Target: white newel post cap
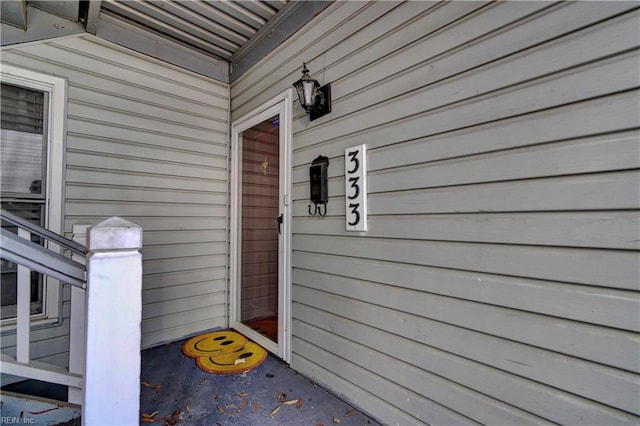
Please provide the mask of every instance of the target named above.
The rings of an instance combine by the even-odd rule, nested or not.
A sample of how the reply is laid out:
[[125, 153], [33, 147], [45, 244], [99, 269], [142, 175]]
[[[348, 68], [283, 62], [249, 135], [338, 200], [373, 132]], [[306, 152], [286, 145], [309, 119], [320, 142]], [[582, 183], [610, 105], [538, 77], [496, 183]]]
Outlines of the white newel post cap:
[[142, 238], [143, 232], [142, 227], [119, 217], [112, 217], [91, 227], [88, 232], [88, 237], [87, 246], [90, 251], [95, 251], [119, 249], [124, 250], [138, 250], [142, 248]]

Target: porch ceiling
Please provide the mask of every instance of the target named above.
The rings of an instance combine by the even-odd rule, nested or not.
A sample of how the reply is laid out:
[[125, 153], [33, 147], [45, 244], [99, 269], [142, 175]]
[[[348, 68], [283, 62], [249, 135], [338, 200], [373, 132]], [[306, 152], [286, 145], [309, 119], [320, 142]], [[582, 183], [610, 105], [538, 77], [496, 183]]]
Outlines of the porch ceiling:
[[317, 15], [334, 0], [92, 0], [0, 0], [0, 43], [2, 47], [87, 32], [108, 41], [223, 82], [232, 82]]
[[236, 53], [287, 4], [289, 0], [214, 1], [198, 0], [183, 1], [169, 0], [156, 1], [140, 0], [135, 1], [125, 0], [102, 0], [99, 13], [106, 13], [142, 26], [160, 35], [174, 39], [195, 48], [224, 59], [229, 60]]
[[51, 1], [21, 0], [1, 0], [1, 17], [3, 22], [27, 30], [29, 23], [28, 15], [30, 7], [45, 11], [72, 21], [86, 22], [87, 31], [94, 34], [101, 15], [105, 15], [140, 27], [157, 35], [173, 40], [200, 51], [230, 61], [263, 28], [273, 20], [279, 12], [285, 13], [287, 8], [295, 5], [287, 0], [245, 0], [239, 1], [217, 0], [152, 0], [108, 0], [84, 2], [79, 0]]

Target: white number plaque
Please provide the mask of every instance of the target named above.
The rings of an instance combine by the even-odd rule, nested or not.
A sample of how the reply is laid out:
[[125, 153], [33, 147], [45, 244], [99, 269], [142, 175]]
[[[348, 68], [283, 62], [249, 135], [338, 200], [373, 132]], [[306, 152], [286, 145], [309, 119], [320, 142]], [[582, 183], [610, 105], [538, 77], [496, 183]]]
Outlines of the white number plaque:
[[367, 231], [367, 208], [366, 163], [366, 144], [345, 149], [345, 189], [346, 211], [346, 231]]

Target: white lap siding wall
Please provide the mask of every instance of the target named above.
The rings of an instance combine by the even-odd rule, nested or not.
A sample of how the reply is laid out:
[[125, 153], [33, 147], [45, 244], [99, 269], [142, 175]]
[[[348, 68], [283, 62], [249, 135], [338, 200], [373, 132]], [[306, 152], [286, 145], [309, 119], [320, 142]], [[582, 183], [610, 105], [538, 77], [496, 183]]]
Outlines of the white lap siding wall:
[[[237, 118], [291, 86], [299, 78], [303, 60], [321, 84], [332, 82], [333, 112], [311, 123], [297, 102], [294, 107], [293, 171], [293, 367], [346, 397], [387, 424], [542, 424], [614, 424], [640, 421], [639, 374], [639, 150], [640, 22], [637, 3], [609, 2], [559, 3], [527, 2], [339, 2], [331, 6], [231, 85], [232, 118]], [[368, 150], [369, 231], [365, 235], [345, 232], [344, 148], [365, 143]], [[308, 166], [318, 154], [330, 157], [328, 214], [323, 220], [308, 216]]]
[[[96, 223], [111, 216], [121, 216], [144, 228], [142, 347], [150, 347], [207, 329], [226, 325], [226, 279], [228, 126], [229, 86], [102, 41], [90, 35], [83, 35], [2, 49], [2, 62], [66, 78], [68, 82], [64, 231], [69, 236], [75, 223]], [[55, 355], [63, 365], [67, 358], [69, 319], [68, 295], [65, 291], [63, 308], [64, 318], [61, 326], [34, 331], [32, 350], [36, 358]], [[12, 335], [2, 339], [3, 347], [12, 345]], [[113, 307], [113, 317], [118, 315], [117, 302]]]

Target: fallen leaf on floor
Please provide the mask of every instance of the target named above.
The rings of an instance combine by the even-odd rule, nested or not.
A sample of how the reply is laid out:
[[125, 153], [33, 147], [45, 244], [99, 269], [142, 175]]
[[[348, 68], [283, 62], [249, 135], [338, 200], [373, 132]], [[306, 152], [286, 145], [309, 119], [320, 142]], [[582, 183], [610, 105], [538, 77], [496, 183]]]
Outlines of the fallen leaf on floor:
[[257, 409], [261, 408], [261, 405], [258, 403], [252, 403], [252, 407], [255, 409]]
[[160, 392], [161, 388], [161, 385], [157, 385], [155, 388], [155, 392], [157, 393]]
[[225, 403], [225, 408], [231, 408], [235, 407], [235, 404], [231, 403], [227, 403], [226, 405]]
[[351, 417], [353, 414], [357, 413], [357, 410], [356, 409], [352, 409], [345, 413], [346, 418], [347, 417]]
[[152, 418], [157, 414], [158, 414], [159, 411], [157, 410], [153, 412], [150, 414], [144, 413], [141, 415], [145, 418]]
[[214, 400], [218, 400], [220, 397], [221, 396], [217, 394], [212, 397]]
[[156, 385], [153, 385], [145, 381], [141, 381], [141, 385], [145, 386], [146, 387], [156, 387]]
[[241, 397], [245, 397], [249, 396], [249, 394], [245, 392], [241, 392], [243, 393], [236, 393], [236, 395]]
[[187, 413], [190, 413], [190, 409], [189, 405], [186, 405], [185, 410]]
[[333, 419], [333, 423], [337, 424], [341, 423], [341, 420], [339, 418], [335, 417]]
[[299, 409], [302, 407], [303, 403], [303, 398], [299, 398], [297, 405], [296, 403], [296, 408]]
[[287, 405], [291, 405], [296, 404], [300, 401], [297, 399], [293, 400], [289, 400], [283, 401], [283, 404]]
[[220, 413], [225, 413], [225, 410], [221, 407], [218, 404], [217, 408], [217, 411]]
[[181, 410], [177, 410], [175, 411], [174, 411], [170, 418], [163, 418], [164, 424], [167, 426], [173, 426], [180, 422]]
[[240, 410], [244, 409], [248, 403], [249, 402], [248, 398], [247, 400], [244, 400], [239, 407]]
[[277, 401], [282, 402], [286, 400], [286, 394], [284, 394], [281, 392], [279, 392], [277, 396]]
[[274, 415], [280, 410], [281, 406], [277, 406], [270, 414], [270, 416], [273, 416]]
[[154, 411], [154, 412], [150, 414], [146, 413], [142, 413], [142, 415], [141, 422], [146, 423], [152, 423], [156, 421], [152, 418], [158, 413], [158, 411]]
[[324, 424], [320, 423], [318, 423], [314, 426], [324, 426]]

